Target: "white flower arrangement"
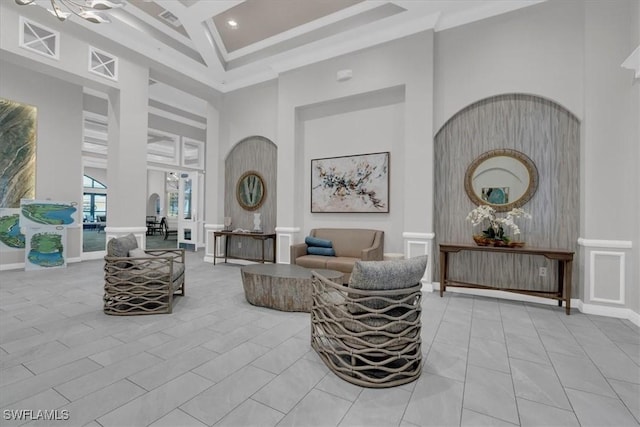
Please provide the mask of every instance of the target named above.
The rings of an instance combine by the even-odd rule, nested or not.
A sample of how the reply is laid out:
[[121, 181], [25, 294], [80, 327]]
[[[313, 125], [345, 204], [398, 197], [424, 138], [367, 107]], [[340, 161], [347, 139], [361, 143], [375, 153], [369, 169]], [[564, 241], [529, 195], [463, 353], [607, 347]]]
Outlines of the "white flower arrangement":
[[497, 240], [501, 240], [507, 243], [511, 240], [505, 234], [504, 229], [509, 228], [513, 235], [519, 235], [521, 232], [519, 227], [513, 219], [521, 217], [529, 219], [533, 217], [521, 208], [515, 208], [508, 212], [504, 218], [497, 218], [496, 213], [494, 208], [488, 205], [480, 205], [474, 209], [468, 214], [466, 219], [470, 221], [476, 226], [488, 221], [488, 227], [482, 231], [484, 238]]

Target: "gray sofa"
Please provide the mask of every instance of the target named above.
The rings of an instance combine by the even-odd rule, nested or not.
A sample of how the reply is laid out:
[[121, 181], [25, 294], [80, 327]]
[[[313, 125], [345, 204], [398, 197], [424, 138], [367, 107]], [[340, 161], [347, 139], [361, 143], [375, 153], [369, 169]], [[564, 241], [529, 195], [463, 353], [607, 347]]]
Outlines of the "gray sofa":
[[291, 263], [308, 268], [337, 270], [343, 273], [343, 283], [348, 283], [352, 271], [356, 261], [361, 260], [368, 261], [383, 260], [384, 238], [384, 231], [369, 229], [337, 228], [317, 228], [310, 231], [309, 236], [315, 238], [331, 241], [336, 256], [316, 255], [306, 253], [309, 246], [305, 243], [293, 245], [290, 249]]

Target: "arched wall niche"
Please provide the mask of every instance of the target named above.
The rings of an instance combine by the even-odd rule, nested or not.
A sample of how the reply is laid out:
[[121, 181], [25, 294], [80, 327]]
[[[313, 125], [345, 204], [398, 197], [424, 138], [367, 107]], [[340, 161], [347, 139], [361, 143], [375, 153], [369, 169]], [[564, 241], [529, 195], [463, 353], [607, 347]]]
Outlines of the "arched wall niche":
[[[436, 134], [434, 142], [434, 169], [435, 179], [434, 228], [436, 236], [436, 245], [441, 242], [461, 242], [472, 243], [472, 225], [466, 219], [468, 213], [476, 206], [467, 195], [464, 186], [465, 173], [470, 164], [483, 153], [498, 149], [511, 149], [523, 153], [533, 161], [538, 171], [539, 179], [538, 188], [533, 196], [522, 208], [533, 216], [531, 220], [519, 219], [518, 224], [522, 230], [522, 238], [531, 246], [577, 250], [580, 214], [579, 205], [579, 187], [580, 123], [576, 116], [554, 101], [530, 94], [504, 94], [486, 98], [467, 106], [449, 119]], [[464, 281], [528, 289], [532, 288], [550, 290], [555, 289], [556, 264], [541, 257], [504, 254], [468, 253], [452, 256], [450, 271], [453, 279]], [[577, 277], [581, 268], [578, 264], [574, 269], [572, 296], [580, 297]], [[539, 267], [547, 267], [547, 277], [539, 277]], [[434, 267], [434, 280], [439, 281], [439, 264]], [[574, 257], [574, 264], [579, 262], [579, 257]]]
[[[276, 226], [277, 216], [277, 194], [276, 190], [277, 176], [277, 147], [275, 143], [263, 136], [249, 136], [237, 142], [230, 150], [225, 159], [225, 175], [224, 216], [232, 218], [232, 229], [240, 228], [251, 231], [254, 227], [254, 213], [261, 213], [261, 229], [266, 232], [273, 232]], [[264, 200], [257, 210], [246, 210], [239, 203], [236, 197], [236, 187], [239, 179], [248, 171], [255, 171], [261, 176], [264, 182], [265, 192]], [[261, 241], [250, 239], [234, 240], [234, 244], [229, 246], [229, 255], [250, 258], [260, 258], [262, 248]], [[270, 260], [273, 254], [271, 245], [266, 244], [265, 249], [265, 258]], [[241, 241], [241, 247], [236, 246]]]

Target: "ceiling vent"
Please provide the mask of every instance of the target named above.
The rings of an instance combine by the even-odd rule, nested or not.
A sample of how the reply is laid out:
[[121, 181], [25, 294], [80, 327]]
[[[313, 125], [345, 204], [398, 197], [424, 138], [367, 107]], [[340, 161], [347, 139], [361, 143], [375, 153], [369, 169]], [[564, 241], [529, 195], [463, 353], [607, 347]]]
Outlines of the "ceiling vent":
[[163, 12], [159, 14], [159, 17], [170, 24], [175, 27], [179, 27], [182, 25], [181, 24], [177, 16], [167, 10], [164, 10]]

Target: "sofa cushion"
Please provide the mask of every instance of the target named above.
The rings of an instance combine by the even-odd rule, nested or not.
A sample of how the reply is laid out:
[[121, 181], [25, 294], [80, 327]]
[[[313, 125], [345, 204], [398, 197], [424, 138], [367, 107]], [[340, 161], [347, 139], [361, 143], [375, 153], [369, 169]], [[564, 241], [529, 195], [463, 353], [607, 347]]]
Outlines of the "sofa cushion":
[[307, 253], [313, 255], [319, 255], [335, 257], [335, 251], [333, 248], [329, 247], [325, 247], [309, 246], [307, 249]]
[[414, 286], [419, 283], [424, 274], [427, 264], [427, 256], [426, 255], [403, 260], [377, 261], [357, 261], [352, 271], [349, 286], [356, 289], [375, 290], [387, 290], [408, 288]]
[[375, 230], [357, 229], [334, 229], [329, 228], [325, 229], [314, 229], [314, 237], [332, 241], [335, 251], [337, 256], [354, 257], [360, 258], [362, 254], [362, 250], [372, 246], [375, 236]]
[[331, 240], [322, 239], [311, 236], [307, 236], [305, 239], [305, 242], [308, 246], [313, 247], [332, 248], [333, 244]]
[[327, 260], [326, 265], [326, 269], [336, 270], [345, 273], [351, 273], [355, 263], [359, 258], [347, 257], [335, 257]]
[[334, 259], [325, 256], [317, 255], [304, 255], [296, 259], [296, 265], [299, 265], [303, 267], [314, 269], [323, 269], [327, 268], [326, 265], [328, 259]]
[[130, 234], [121, 237], [110, 239], [107, 245], [107, 256], [116, 257], [128, 257], [131, 250], [138, 248], [137, 241], [134, 235], [130, 233]]

